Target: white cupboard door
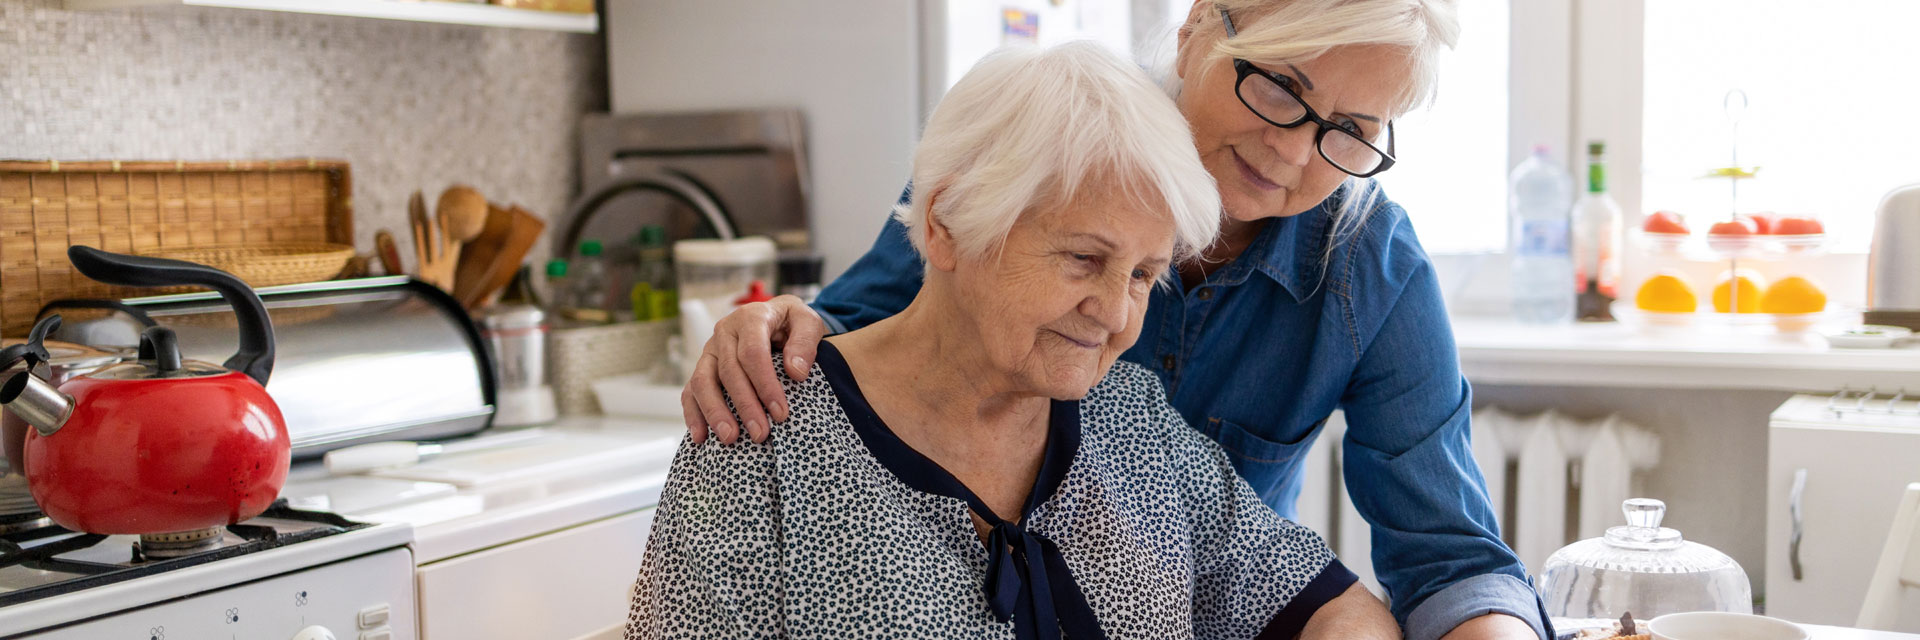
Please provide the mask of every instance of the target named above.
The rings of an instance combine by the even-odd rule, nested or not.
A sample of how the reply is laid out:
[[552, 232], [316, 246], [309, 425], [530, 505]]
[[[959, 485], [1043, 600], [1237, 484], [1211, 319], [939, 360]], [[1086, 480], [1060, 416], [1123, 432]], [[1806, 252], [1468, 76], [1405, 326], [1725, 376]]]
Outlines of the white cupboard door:
[[627, 619], [631, 586], [636, 580], [655, 511], [649, 508], [426, 565], [418, 570], [422, 640], [571, 640], [603, 632]]
[[[1770, 429], [1769, 451], [1765, 598], [1766, 614], [1803, 623], [1849, 626], [1856, 620], [1877, 558], [1907, 483], [1920, 481], [1920, 430], [1898, 431], [1777, 425]], [[1796, 549], [1793, 543], [1795, 480], [1805, 470], [1797, 507], [1801, 536]]]

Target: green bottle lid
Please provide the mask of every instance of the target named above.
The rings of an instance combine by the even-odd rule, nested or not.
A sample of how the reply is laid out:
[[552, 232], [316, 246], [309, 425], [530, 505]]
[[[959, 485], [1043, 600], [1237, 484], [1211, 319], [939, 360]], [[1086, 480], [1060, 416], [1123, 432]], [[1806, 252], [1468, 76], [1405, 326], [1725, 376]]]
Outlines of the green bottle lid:
[[602, 251], [602, 245], [600, 241], [596, 240], [584, 240], [579, 247], [579, 252], [582, 256], [589, 257], [595, 257], [601, 255]]
[[643, 246], [666, 246], [666, 231], [663, 225], [650, 224], [642, 227], [639, 233], [639, 243]]
[[1604, 141], [1595, 141], [1590, 141], [1587, 146], [1589, 155], [1592, 156], [1604, 155], [1605, 145]]
[[568, 266], [566, 261], [562, 259], [550, 259], [546, 265], [546, 273], [548, 278], [560, 278], [567, 276]]

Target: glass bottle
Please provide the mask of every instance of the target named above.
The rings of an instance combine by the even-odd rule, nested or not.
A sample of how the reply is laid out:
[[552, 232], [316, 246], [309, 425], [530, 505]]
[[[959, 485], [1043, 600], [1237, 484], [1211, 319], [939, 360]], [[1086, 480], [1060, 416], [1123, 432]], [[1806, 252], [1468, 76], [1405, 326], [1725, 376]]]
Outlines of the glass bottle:
[[606, 323], [611, 321], [607, 297], [607, 270], [602, 256], [602, 244], [597, 240], [585, 240], [580, 244], [578, 252], [580, 256], [570, 268], [569, 284], [570, 294], [564, 313], [571, 320], [584, 323]]
[[638, 253], [638, 264], [629, 297], [635, 318], [642, 321], [663, 320], [678, 316], [678, 305], [673, 267], [664, 227], [657, 225], [643, 226], [637, 237]]
[[1591, 140], [1588, 145], [1588, 172], [1587, 189], [1576, 205], [1573, 218], [1576, 285], [1576, 318], [1582, 321], [1614, 321], [1610, 305], [1617, 297], [1617, 286], [1621, 269], [1622, 214], [1619, 205], [1607, 194], [1604, 163], [1604, 142]]

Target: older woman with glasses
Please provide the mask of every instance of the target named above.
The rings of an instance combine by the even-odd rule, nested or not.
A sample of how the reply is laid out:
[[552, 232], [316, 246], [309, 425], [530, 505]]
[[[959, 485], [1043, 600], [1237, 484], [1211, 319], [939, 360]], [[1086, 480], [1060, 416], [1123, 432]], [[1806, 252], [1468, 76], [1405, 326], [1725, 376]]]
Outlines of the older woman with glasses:
[[[1345, 410], [1343, 469], [1351, 500], [1371, 526], [1374, 571], [1409, 639], [1552, 637], [1522, 563], [1503, 542], [1469, 443], [1470, 388], [1462, 376], [1435, 274], [1404, 213], [1367, 178], [1394, 167], [1393, 119], [1424, 103], [1435, 91], [1437, 58], [1459, 35], [1453, 0], [1197, 0], [1178, 32], [1176, 54], [1163, 82], [1190, 125], [1201, 161], [1215, 180], [1224, 207], [1220, 237], [1197, 255], [1179, 262], [1173, 286], [1152, 291], [1140, 338], [1120, 359], [1150, 370], [1187, 423], [1225, 449], [1236, 469], [1274, 511], [1290, 517], [1304, 485], [1303, 458], [1334, 410]], [[682, 399], [693, 438], [763, 438], [790, 415], [770, 355], [775, 341], [783, 344], [786, 372], [798, 377], [815, 361], [822, 334], [867, 326], [901, 312], [922, 285], [920, 263], [903, 226], [889, 223], [871, 251], [822, 292], [812, 309], [791, 297], [742, 308], [721, 321]]]
[[1312, 532], [1280, 518], [1238, 477], [1221, 447], [1194, 432], [1166, 401], [1159, 380], [1137, 364], [1115, 362], [1140, 333], [1148, 296], [1180, 259], [1209, 245], [1218, 229], [1219, 199], [1180, 113], [1137, 68], [1088, 42], [1048, 50], [1016, 49], [992, 54], [958, 82], [931, 117], [913, 161], [917, 194], [897, 214], [923, 264], [924, 282], [904, 311], [818, 345], [817, 360], [804, 377], [782, 380], [791, 414], [769, 443], [732, 446], [686, 439], [673, 463], [645, 556], [627, 637], [1092, 638], [1393, 638], [1399, 635], [1388, 613]]

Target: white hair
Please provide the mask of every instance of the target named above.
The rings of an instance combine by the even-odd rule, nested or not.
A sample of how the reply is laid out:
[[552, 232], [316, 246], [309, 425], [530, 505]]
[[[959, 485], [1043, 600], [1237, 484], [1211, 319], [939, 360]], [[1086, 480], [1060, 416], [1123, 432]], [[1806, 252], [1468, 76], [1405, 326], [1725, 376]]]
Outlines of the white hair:
[[[1178, 31], [1214, 41], [1211, 50], [1204, 52], [1209, 63], [1235, 57], [1269, 67], [1312, 60], [1336, 47], [1350, 45], [1383, 45], [1404, 51], [1406, 64], [1396, 70], [1406, 73], [1406, 80], [1390, 98], [1388, 118], [1396, 118], [1430, 103], [1437, 94], [1439, 58], [1443, 50], [1453, 48], [1461, 35], [1455, 0], [1203, 0], [1207, 5], [1196, 22], [1183, 22]], [[1357, 230], [1385, 203], [1376, 180], [1348, 177], [1322, 261], [1331, 257], [1333, 248]], [[1168, 95], [1179, 97], [1182, 79], [1172, 70], [1176, 58], [1163, 50], [1153, 64], [1155, 75]], [[1220, 11], [1231, 15], [1237, 36], [1226, 38]]]
[[955, 84], [931, 115], [913, 158], [911, 202], [895, 207], [895, 217], [908, 228], [914, 249], [925, 255], [924, 223], [931, 215], [945, 227], [964, 256], [976, 257], [997, 251], [1018, 219], [1027, 212], [1067, 205], [1083, 187], [1112, 190], [1170, 218], [1174, 228], [1176, 261], [1199, 254], [1218, 235], [1221, 207], [1217, 187], [1198, 156], [1188, 124], [1173, 102], [1136, 66], [1092, 42], [1075, 42], [1049, 48], [1007, 47], [986, 56]]

